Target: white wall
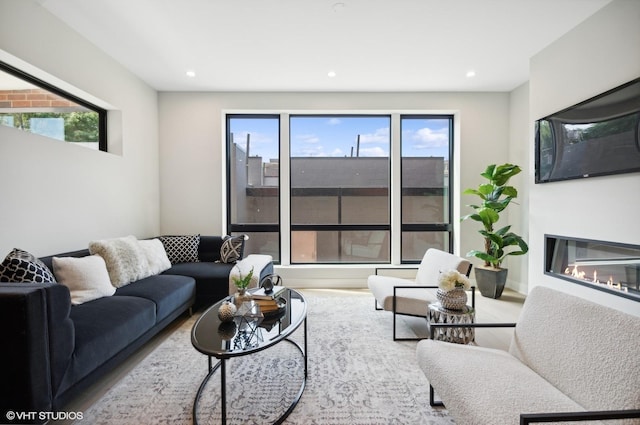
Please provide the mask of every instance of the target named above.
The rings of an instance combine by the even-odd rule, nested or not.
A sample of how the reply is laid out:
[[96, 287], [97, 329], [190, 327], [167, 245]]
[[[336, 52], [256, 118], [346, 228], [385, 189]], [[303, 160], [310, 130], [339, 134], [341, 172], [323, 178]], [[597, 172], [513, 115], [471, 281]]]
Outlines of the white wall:
[[92, 100], [110, 108], [114, 125], [111, 129], [109, 142], [116, 154], [95, 151], [4, 127], [0, 127], [0, 179], [2, 190], [0, 198], [0, 258], [16, 246], [39, 256], [85, 248], [90, 240], [132, 234], [142, 238], [159, 232], [159, 199], [157, 93], [42, 8], [35, 0], [1, 0], [0, 5], [0, 60], [28, 67], [41, 78], [54, 78], [68, 90], [89, 95]]
[[[529, 177], [528, 168], [532, 149], [529, 144], [529, 139], [533, 128], [530, 124], [529, 115], [529, 84], [525, 83], [511, 92], [510, 97], [509, 123], [510, 137], [508, 152], [508, 161], [521, 167], [523, 171], [518, 175], [513, 177], [509, 183], [518, 189], [518, 198], [510, 204], [507, 223], [512, 225], [512, 231], [522, 236], [526, 242], [530, 242], [528, 225], [529, 215], [529, 186], [528, 181]], [[528, 293], [528, 268], [529, 254], [522, 256], [509, 256], [503, 265], [509, 268], [507, 286], [521, 293]]]
[[[544, 233], [640, 245], [640, 173], [636, 173], [534, 185], [534, 165], [532, 156], [529, 161], [529, 203], [530, 207], [529, 228], [531, 252], [529, 256], [529, 288], [539, 285], [551, 286], [640, 316], [640, 303], [543, 275]], [[531, 122], [622, 84], [640, 76], [640, 1], [615, 0], [531, 59], [530, 98]], [[530, 132], [530, 145], [533, 149], [533, 132]], [[597, 196], [597, 202], [589, 201]]]
[[[454, 112], [459, 121], [460, 161], [458, 182], [462, 188], [476, 187], [481, 179], [479, 175], [489, 163], [509, 161], [509, 95], [505, 93], [159, 93], [160, 135], [161, 217], [161, 233], [188, 233], [219, 234], [223, 231], [224, 189], [223, 181], [224, 151], [223, 120], [225, 111], [270, 111], [274, 112], [293, 111], [404, 111], [413, 110]], [[353, 267], [356, 271], [326, 267], [305, 266], [286, 271], [297, 284], [311, 286], [315, 284], [310, 275], [322, 280], [322, 286], [327, 284], [326, 278], [335, 277], [335, 286], [366, 285], [365, 278], [373, 269]], [[466, 222], [461, 225], [459, 251], [463, 256], [467, 251], [483, 246], [476, 223]], [[469, 212], [465, 205], [474, 199], [455, 199], [459, 215]]]

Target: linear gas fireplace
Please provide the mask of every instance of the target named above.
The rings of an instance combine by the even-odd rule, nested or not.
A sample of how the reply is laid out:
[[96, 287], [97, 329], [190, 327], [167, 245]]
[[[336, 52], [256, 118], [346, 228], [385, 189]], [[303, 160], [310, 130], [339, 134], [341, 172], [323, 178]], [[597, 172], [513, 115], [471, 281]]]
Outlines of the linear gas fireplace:
[[640, 245], [633, 245], [552, 235], [545, 235], [545, 274], [614, 294], [640, 302]]

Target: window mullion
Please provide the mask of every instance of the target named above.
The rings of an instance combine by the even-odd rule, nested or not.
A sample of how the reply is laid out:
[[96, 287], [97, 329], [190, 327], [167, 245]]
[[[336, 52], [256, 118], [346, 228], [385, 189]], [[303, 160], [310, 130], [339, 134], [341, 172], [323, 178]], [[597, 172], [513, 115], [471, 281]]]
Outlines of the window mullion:
[[390, 187], [391, 241], [391, 264], [396, 265], [401, 264], [401, 238], [402, 234], [401, 229], [402, 220], [401, 207], [401, 195], [402, 191], [401, 186], [401, 135], [400, 114], [395, 113], [391, 115], [391, 145], [390, 149], [391, 171]]
[[288, 113], [280, 113], [280, 171], [279, 175], [280, 181], [280, 233], [281, 265], [291, 265], [291, 201], [290, 197], [291, 193], [290, 158], [290, 117]]

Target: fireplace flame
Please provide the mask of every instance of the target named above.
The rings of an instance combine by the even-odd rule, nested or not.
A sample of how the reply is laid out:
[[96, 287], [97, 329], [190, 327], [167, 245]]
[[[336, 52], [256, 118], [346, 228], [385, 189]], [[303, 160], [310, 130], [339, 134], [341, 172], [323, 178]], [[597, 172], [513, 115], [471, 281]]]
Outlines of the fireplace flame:
[[579, 271], [578, 267], [579, 266], [575, 265], [571, 273], [571, 276], [579, 279], [583, 279], [584, 281], [586, 273], [582, 271]]
[[586, 278], [586, 272], [579, 270], [578, 266], [574, 265], [573, 267], [567, 267], [564, 273], [574, 278], [582, 280], [596, 284], [600, 284], [605, 285], [610, 288], [619, 290], [624, 292], [628, 292], [627, 286], [623, 286], [621, 282], [615, 283], [611, 275], [605, 283], [601, 283], [598, 279], [598, 272], [594, 268], [593, 274], [593, 278], [591, 279]]

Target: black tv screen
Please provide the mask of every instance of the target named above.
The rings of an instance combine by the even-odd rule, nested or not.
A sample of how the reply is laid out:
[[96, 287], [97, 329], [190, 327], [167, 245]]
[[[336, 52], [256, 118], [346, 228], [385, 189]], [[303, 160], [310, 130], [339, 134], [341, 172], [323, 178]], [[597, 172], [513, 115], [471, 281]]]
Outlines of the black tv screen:
[[535, 181], [539, 183], [640, 171], [640, 78], [630, 82], [566, 109], [543, 118], [536, 121], [535, 131], [536, 153], [535, 164], [536, 168]]

